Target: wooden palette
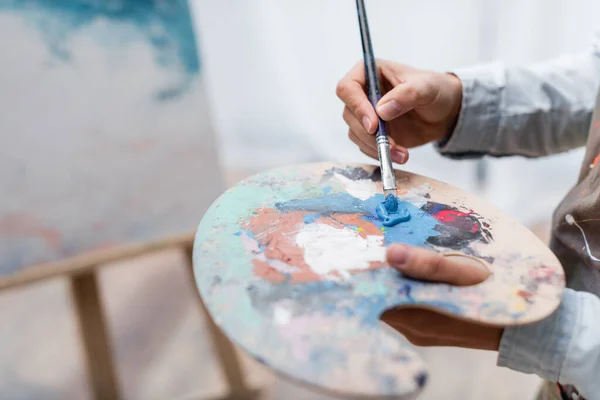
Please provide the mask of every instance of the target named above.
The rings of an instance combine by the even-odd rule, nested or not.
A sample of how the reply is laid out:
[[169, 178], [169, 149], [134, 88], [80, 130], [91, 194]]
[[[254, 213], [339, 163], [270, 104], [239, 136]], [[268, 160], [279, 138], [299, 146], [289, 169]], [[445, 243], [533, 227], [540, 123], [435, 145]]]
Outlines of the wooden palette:
[[[438, 181], [406, 172], [396, 172], [399, 199], [405, 202], [412, 219], [391, 228], [383, 227], [374, 210], [383, 199], [378, 168], [373, 166], [320, 163], [275, 169], [247, 179], [225, 193], [212, 205], [199, 226], [194, 249], [195, 274], [199, 290], [216, 322], [232, 340], [263, 364], [294, 379], [340, 395], [367, 397], [405, 397], [419, 392], [427, 378], [426, 366], [412, 348], [388, 332], [378, 318], [384, 311], [402, 305], [421, 306], [483, 324], [502, 326], [525, 324], [540, 320], [552, 313], [559, 305], [565, 282], [563, 269], [553, 253], [531, 232], [507, 215], [470, 194]], [[492, 275], [483, 283], [468, 287], [429, 283], [407, 279], [385, 264], [385, 245], [398, 242], [431, 249], [447, 254], [461, 254], [479, 259], [491, 269]]]

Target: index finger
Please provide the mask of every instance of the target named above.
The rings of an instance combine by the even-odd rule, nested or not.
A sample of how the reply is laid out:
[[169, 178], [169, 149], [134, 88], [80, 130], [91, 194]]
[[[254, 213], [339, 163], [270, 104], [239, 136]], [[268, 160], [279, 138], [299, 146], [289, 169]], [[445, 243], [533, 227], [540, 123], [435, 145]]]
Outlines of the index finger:
[[366, 83], [365, 78], [364, 65], [362, 62], [358, 62], [339, 82], [336, 89], [337, 96], [365, 127], [369, 133], [375, 133], [378, 122], [378, 117], [365, 92]]

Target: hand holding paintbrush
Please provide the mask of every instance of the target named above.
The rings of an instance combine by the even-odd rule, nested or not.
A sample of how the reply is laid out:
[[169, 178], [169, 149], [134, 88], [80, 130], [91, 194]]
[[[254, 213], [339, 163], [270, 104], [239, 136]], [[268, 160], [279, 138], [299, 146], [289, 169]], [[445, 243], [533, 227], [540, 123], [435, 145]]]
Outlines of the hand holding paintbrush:
[[[345, 104], [343, 118], [350, 128], [349, 137], [366, 155], [379, 160], [376, 134], [380, 132], [379, 126], [384, 126], [389, 142], [391, 160], [399, 164], [404, 164], [409, 159], [407, 149], [442, 140], [450, 135], [454, 128], [461, 108], [462, 88], [460, 80], [454, 75], [415, 69], [405, 65], [383, 60], [375, 61], [363, 1], [357, 0], [357, 9], [364, 11], [359, 19], [365, 54], [364, 59], [355, 65], [340, 81], [337, 87], [337, 95]], [[372, 96], [373, 89], [380, 88], [379, 93]], [[368, 86], [369, 97], [365, 94]]]

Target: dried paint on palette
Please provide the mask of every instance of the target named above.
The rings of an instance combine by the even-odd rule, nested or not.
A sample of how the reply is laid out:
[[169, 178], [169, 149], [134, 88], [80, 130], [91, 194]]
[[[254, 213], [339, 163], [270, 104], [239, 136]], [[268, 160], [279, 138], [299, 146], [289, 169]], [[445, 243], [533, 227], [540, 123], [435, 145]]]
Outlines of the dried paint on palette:
[[[257, 210], [241, 224], [245, 245], [254, 253], [253, 264], [255, 274], [270, 282], [304, 283], [313, 281], [346, 279], [358, 272], [385, 267], [385, 246], [396, 242], [441, 250], [453, 250], [476, 256], [480, 256], [470, 247], [474, 242], [489, 243], [493, 238], [488, 223], [471, 210], [464, 210], [430, 201], [429, 192], [411, 193], [406, 197], [412, 201], [401, 201], [411, 215], [410, 219], [394, 226], [386, 226], [377, 213], [377, 209], [384, 199], [378, 192], [377, 170], [370, 173], [360, 168], [343, 170], [333, 169], [324, 174], [324, 183], [319, 197], [286, 201]], [[342, 185], [341, 190], [328, 184], [330, 180]]]
[[[266, 207], [258, 208], [241, 220], [240, 229], [236, 234], [240, 238], [246, 252], [251, 255], [253, 274], [257, 279], [246, 289], [252, 306], [268, 315], [280, 335], [286, 338], [297, 358], [304, 359], [308, 350], [300, 336], [314, 334], [315, 317], [319, 316], [325, 320], [332, 318], [356, 321], [360, 329], [374, 334], [380, 328], [380, 315], [393, 304], [420, 302], [460, 315], [464, 311], [451, 301], [436, 299], [419, 299], [427, 283], [401, 278], [400, 273], [386, 266], [385, 259], [386, 244], [401, 243], [444, 251], [456, 251], [479, 256], [472, 245], [490, 243], [493, 239], [488, 222], [472, 211], [438, 203], [431, 200], [428, 186], [406, 192], [398, 197], [410, 214], [410, 219], [391, 227], [386, 226], [376, 212], [383, 200], [377, 168], [372, 173], [360, 168], [335, 169], [324, 172], [317, 192], [311, 190], [310, 195], [273, 203]], [[312, 368], [322, 368], [324, 373], [337, 364], [326, 359], [311, 362]], [[303, 332], [307, 326], [312, 326], [311, 332]], [[496, 305], [498, 312], [504, 311], [501, 305]], [[403, 363], [408, 364], [414, 362], [407, 358]], [[471, 301], [482, 301], [474, 295]]]
[[[487, 210], [488, 221], [473, 211], [486, 209], [470, 195], [436, 181], [407, 173], [400, 173], [398, 197], [410, 212], [412, 218], [393, 227], [384, 227], [376, 209], [383, 199], [378, 170], [368, 166], [361, 167], [327, 163], [284, 168], [251, 177], [223, 195], [208, 211], [198, 231], [195, 248], [195, 270], [200, 291], [225, 332], [257, 359], [281, 373], [344, 395], [360, 393], [370, 397], [399, 396], [410, 393], [423, 386], [425, 369], [419, 356], [382, 328], [380, 314], [401, 304], [432, 307], [440, 311], [487, 323], [510, 324], [535, 321], [555, 309], [559, 301], [564, 278], [556, 259], [545, 255], [543, 245], [519, 248], [520, 243], [535, 240], [533, 234], [505, 219], [500, 212]], [[385, 245], [400, 242], [446, 252], [461, 252], [489, 260], [499, 273], [480, 285], [462, 288], [407, 279], [399, 271], [385, 266]]]

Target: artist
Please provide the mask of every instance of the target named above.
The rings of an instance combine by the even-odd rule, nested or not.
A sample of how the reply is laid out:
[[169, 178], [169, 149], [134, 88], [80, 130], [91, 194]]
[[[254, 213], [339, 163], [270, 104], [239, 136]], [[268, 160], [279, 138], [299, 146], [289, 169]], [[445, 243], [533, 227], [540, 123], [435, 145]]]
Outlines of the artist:
[[[600, 78], [600, 37], [598, 44], [587, 52], [521, 68], [508, 68], [498, 64], [475, 67], [444, 74], [416, 69], [390, 61], [378, 61], [385, 95], [376, 107], [377, 114], [388, 123], [389, 134], [393, 140], [392, 155], [395, 162], [402, 164], [408, 160], [408, 149], [433, 141], [442, 155], [455, 158], [500, 157], [514, 155], [538, 157], [562, 152], [586, 145], [587, 149], [578, 181], [554, 213], [551, 247], [566, 270], [567, 288], [560, 308], [545, 320], [527, 326], [500, 328], [484, 327], [426, 311], [413, 309], [388, 312], [383, 319], [406, 336], [413, 343], [420, 346], [451, 346], [498, 351], [498, 365], [525, 373], [534, 373], [547, 380], [537, 399], [600, 399], [600, 252], [600, 103], [598, 93]], [[414, 278], [460, 285], [475, 284], [486, 279], [489, 273], [424, 250], [401, 245], [392, 245], [387, 254], [389, 264]], [[338, 84], [337, 93], [345, 105], [343, 117], [350, 129], [349, 137], [368, 156], [378, 158], [374, 134], [377, 128], [377, 116], [365, 93], [364, 68], [361, 60]]]

